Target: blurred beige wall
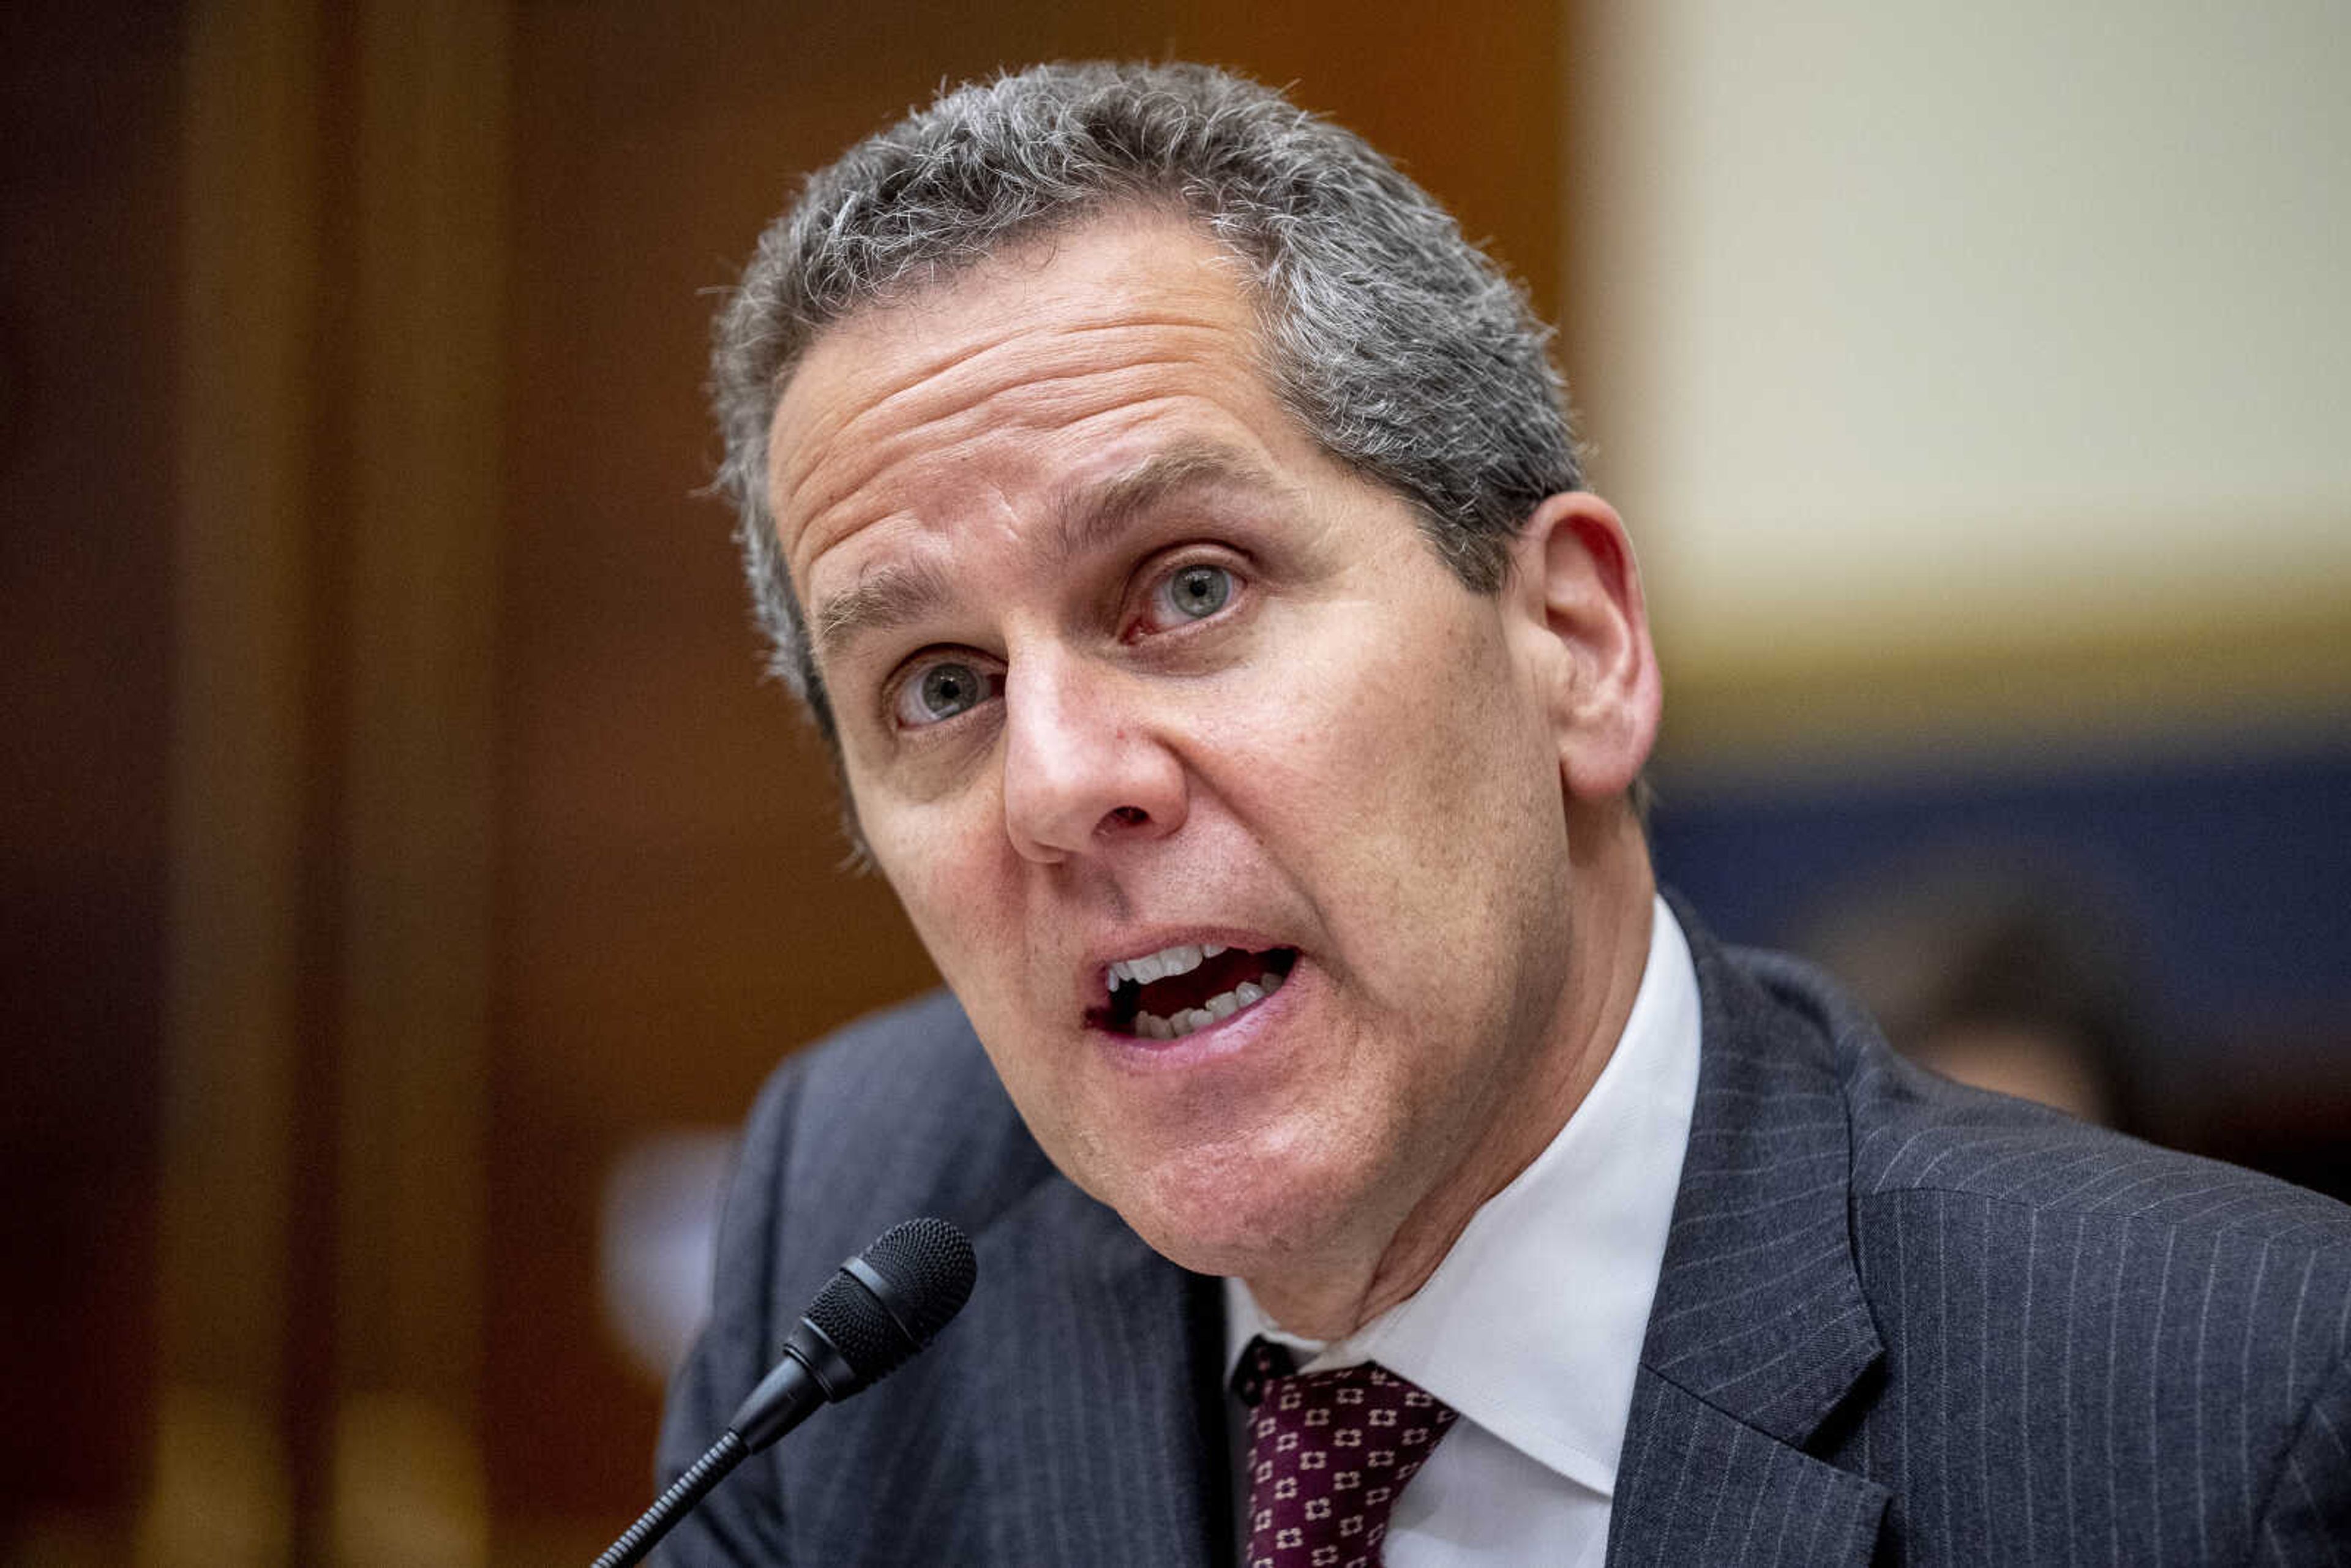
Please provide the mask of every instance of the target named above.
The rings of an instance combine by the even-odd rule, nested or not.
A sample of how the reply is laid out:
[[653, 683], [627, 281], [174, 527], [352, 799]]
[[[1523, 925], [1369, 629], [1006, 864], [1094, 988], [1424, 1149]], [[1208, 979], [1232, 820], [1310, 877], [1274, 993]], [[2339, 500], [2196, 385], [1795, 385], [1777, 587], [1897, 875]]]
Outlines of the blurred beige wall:
[[1580, 261], [1574, 375], [1600, 484], [1631, 517], [1649, 570], [1674, 703], [1699, 723], [1672, 727], [1678, 758], [1698, 767], [1819, 746], [1824, 733], [2001, 735], [2095, 725], [2173, 729], [2339, 710], [2351, 680], [2351, 9], [2327, 0], [2143, 4], [1821, 0], [1598, 0], [1568, 68], [1583, 96], [1578, 182], [1568, 198]]

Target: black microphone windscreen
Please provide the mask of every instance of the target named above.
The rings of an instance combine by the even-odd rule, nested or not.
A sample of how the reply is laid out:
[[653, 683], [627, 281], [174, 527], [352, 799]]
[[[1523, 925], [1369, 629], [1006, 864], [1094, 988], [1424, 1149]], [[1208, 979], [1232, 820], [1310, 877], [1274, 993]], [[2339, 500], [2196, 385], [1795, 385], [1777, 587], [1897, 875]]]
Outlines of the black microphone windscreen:
[[919, 1344], [925, 1344], [965, 1306], [976, 1281], [977, 1262], [971, 1242], [959, 1228], [943, 1219], [925, 1218], [903, 1221], [881, 1236], [865, 1254], [866, 1262], [894, 1288], [892, 1307]]
[[887, 1375], [919, 1347], [908, 1340], [876, 1299], [850, 1272], [837, 1271], [804, 1315], [837, 1350], [860, 1387]]
[[861, 1386], [884, 1376], [925, 1345], [967, 1302], [976, 1279], [977, 1262], [970, 1242], [961, 1230], [947, 1221], [927, 1218], [903, 1221], [880, 1237], [851, 1267], [861, 1264], [886, 1286], [887, 1301], [880, 1299], [847, 1268], [836, 1273], [806, 1313], [807, 1320], [836, 1348]]

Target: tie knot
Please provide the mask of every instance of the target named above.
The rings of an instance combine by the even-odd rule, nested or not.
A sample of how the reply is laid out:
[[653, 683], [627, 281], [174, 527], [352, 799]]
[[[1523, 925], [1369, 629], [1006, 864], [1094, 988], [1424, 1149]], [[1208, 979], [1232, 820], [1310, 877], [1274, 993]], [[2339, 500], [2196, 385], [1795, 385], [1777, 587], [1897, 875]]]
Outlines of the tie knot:
[[1376, 1564], [1397, 1495], [1421, 1467], [1457, 1414], [1426, 1391], [1374, 1363], [1300, 1375], [1286, 1350], [1259, 1338], [1248, 1349], [1235, 1375], [1235, 1392], [1250, 1406], [1249, 1568], [1370, 1568]]
[[1259, 1335], [1249, 1342], [1233, 1373], [1232, 1388], [1236, 1396], [1244, 1404], [1253, 1408], [1259, 1403], [1270, 1382], [1293, 1375], [1296, 1363], [1291, 1352], [1286, 1347]]

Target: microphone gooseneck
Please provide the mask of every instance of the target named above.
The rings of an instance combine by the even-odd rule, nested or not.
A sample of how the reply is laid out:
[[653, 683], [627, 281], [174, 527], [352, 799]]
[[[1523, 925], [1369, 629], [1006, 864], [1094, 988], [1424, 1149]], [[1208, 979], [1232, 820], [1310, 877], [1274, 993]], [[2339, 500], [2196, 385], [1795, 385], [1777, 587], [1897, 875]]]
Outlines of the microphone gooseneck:
[[788, 1335], [782, 1358], [737, 1408], [722, 1435], [595, 1563], [592, 1568], [622, 1568], [637, 1563], [674, 1523], [745, 1458], [774, 1442], [822, 1404], [845, 1398], [889, 1375], [927, 1344], [967, 1302], [976, 1279], [977, 1263], [969, 1240], [958, 1228], [944, 1219], [909, 1219], [891, 1228], [862, 1253], [845, 1260]]

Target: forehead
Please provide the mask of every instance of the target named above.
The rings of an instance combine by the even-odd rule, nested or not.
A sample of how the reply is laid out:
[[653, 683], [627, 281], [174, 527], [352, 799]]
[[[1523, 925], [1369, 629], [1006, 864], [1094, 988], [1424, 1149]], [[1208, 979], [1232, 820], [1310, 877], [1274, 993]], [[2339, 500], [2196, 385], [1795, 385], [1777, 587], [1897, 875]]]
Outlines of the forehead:
[[1301, 439], [1258, 371], [1253, 298], [1239, 263], [1190, 224], [1171, 214], [1120, 214], [1018, 246], [909, 299], [863, 312], [827, 330], [803, 358], [779, 402], [770, 435], [769, 499], [788, 561], [805, 597], [812, 591], [811, 570], [832, 550], [865, 537], [967, 528], [995, 518], [1039, 488], [1110, 474], [1150, 457], [1152, 445], [1206, 434], [1259, 448], [1272, 465], [1270, 444]]

